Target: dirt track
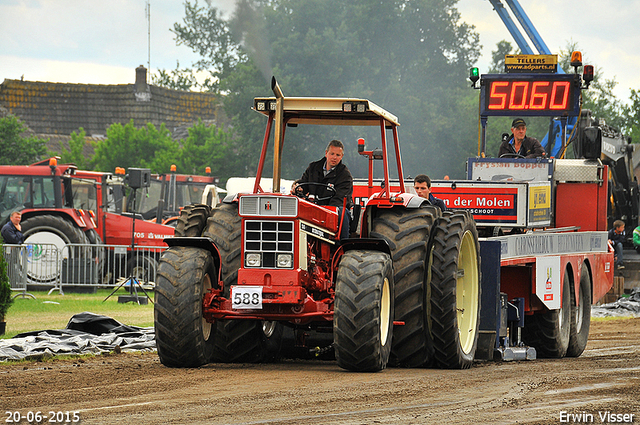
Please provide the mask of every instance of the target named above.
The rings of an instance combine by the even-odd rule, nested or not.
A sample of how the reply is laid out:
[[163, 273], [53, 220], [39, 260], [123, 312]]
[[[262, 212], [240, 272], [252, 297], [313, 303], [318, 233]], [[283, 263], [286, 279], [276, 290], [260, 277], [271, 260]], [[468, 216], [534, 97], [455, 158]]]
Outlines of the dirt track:
[[30, 412], [56, 412], [77, 411], [82, 424], [122, 423], [127, 424], [326, 424], [422, 424], [432, 423], [479, 424], [537, 424], [578, 423], [560, 412], [581, 414], [581, 422], [602, 423], [600, 414], [613, 413], [618, 422], [633, 415], [632, 423], [640, 424], [640, 318], [634, 319], [592, 322], [590, 341], [584, 354], [579, 358], [511, 363], [482, 362], [467, 370], [403, 369], [390, 368], [380, 373], [368, 374], [349, 373], [338, 368], [335, 362], [309, 361], [288, 361], [271, 365], [211, 364], [198, 369], [170, 369], [161, 365], [155, 353], [135, 354], [113, 354], [84, 359], [0, 364], [0, 398], [4, 423], [10, 416], [6, 411], [17, 411], [26, 416]]

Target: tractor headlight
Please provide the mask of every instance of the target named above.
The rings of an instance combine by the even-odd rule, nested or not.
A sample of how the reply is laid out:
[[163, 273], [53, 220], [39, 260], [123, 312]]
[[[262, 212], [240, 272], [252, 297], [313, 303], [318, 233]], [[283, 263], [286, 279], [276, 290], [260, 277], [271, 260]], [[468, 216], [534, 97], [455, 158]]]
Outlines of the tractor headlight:
[[261, 264], [261, 254], [259, 253], [248, 253], [246, 256], [245, 262], [245, 266], [248, 267], [259, 267]]
[[277, 259], [277, 267], [280, 268], [291, 268], [292, 266], [293, 256], [290, 254], [278, 254]]

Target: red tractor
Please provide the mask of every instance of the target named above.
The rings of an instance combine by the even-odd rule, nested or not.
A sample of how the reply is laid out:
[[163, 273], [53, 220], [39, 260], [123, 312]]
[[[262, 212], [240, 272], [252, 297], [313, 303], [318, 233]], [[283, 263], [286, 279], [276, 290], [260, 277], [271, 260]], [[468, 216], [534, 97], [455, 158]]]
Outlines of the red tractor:
[[[58, 164], [56, 157], [27, 166], [0, 166], [0, 226], [7, 221], [11, 212], [17, 210], [22, 212], [22, 230], [27, 245], [54, 244], [66, 259], [69, 255], [64, 245], [71, 244], [102, 244], [130, 246], [132, 242], [133, 216], [123, 212], [124, 183], [121, 177], [108, 173], [78, 170], [73, 164]], [[136, 220], [135, 244], [141, 246], [165, 247], [162, 240], [174, 234], [174, 229], [168, 226], [147, 222], [140, 218]], [[123, 273], [126, 265], [129, 273], [134, 269], [144, 269], [147, 274], [155, 273], [156, 261], [149, 256], [133, 256], [126, 252], [121, 256]], [[29, 283], [48, 285], [56, 281], [57, 275], [48, 272], [53, 269], [33, 267], [27, 274]], [[102, 249], [91, 250], [96, 258], [103, 257]], [[87, 258], [86, 252], [82, 251], [82, 256]]]
[[[280, 354], [284, 330], [292, 330], [297, 337], [296, 345], [305, 346], [305, 336], [314, 331], [334, 334], [329, 349], [333, 349], [339, 366], [352, 371], [379, 371], [391, 364], [412, 367], [435, 365], [448, 368], [468, 368], [473, 362], [478, 338], [480, 295], [479, 245], [475, 224], [468, 211], [443, 211], [405, 190], [398, 134], [398, 118], [368, 100], [349, 98], [285, 98], [274, 79], [271, 84], [276, 97], [255, 99], [253, 109], [268, 119], [253, 192], [230, 196], [214, 209], [195, 206], [183, 209], [176, 237], [165, 240], [170, 247], [161, 256], [156, 284], [155, 329], [160, 362], [169, 367], [196, 367], [212, 361], [235, 362], [275, 361]], [[372, 195], [363, 208], [354, 208], [350, 239], [340, 239], [342, 223], [336, 207], [318, 205], [311, 200], [282, 193], [265, 193], [260, 186], [271, 134], [273, 129], [273, 187], [281, 187], [281, 157], [286, 125], [289, 133], [302, 125], [354, 126], [379, 127], [382, 150], [376, 151], [384, 170], [384, 189]], [[390, 191], [389, 158], [394, 158], [401, 188]], [[387, 137], [394, 141], [387, 154]], [[362, 155], [367, 155], [364, 145], [358, 145]]]

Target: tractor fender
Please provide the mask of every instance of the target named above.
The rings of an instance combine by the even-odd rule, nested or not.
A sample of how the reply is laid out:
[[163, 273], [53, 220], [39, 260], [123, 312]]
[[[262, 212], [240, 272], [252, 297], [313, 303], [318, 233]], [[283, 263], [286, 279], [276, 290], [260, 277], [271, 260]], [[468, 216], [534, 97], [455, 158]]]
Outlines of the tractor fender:
[[183, 247], [191, 247], [205, 249], [211, 253], [216, 271], [218, 282], [221, 282], [221, 255], [214, 241], [208, 237], [172, 237], [170, 238], [165, 238], [163, 241], [170, 247], [178, 246]]
[[415, 208], [419, 208], [424, 205], [431, 205], [431, 203], [428, 199], [422, 198], [418, 196], [413, 196], [415, 197], [410, 198], [406, 205], [406, 208], [415, 209]]
[[355, 238], [351, 239], [346, 239], [341, 241], [341, 245], [339, 251], [346, 252], [352, 250], [359, 249], [363, 249], [384, 252], [391, 256], [391, 250], [388, 244], [385, 240], [381, 239], [369, 238]]
[[83, 230], [83, 231], [97, 227], [93, 224], [93, 220], [88, 220], [88, 214], [86, 217], [77, 210], [71, 208], [57, 209], [33, 209], [27, 208], [22, 210], [22, 221], [32, 217], [46, 215], [59, 216], [73, 223], [77, 227]]

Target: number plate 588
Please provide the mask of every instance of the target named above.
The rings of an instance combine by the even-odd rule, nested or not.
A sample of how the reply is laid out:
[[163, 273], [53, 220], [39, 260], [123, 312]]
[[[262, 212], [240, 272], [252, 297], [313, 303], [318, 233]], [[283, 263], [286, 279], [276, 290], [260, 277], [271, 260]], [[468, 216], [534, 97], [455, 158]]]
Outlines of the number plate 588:
[[262, 286], [231, 286], [232, 308], [234, 309], [262, 309]]

